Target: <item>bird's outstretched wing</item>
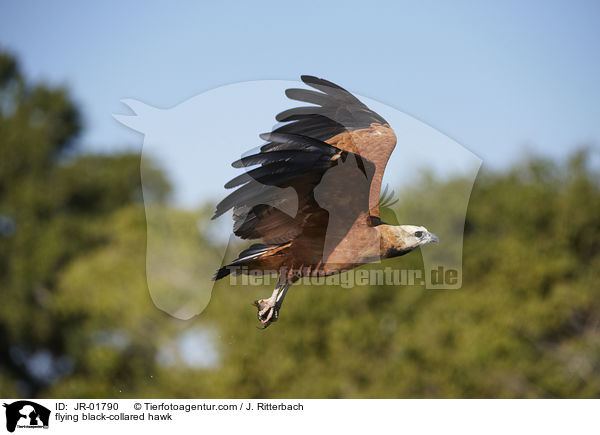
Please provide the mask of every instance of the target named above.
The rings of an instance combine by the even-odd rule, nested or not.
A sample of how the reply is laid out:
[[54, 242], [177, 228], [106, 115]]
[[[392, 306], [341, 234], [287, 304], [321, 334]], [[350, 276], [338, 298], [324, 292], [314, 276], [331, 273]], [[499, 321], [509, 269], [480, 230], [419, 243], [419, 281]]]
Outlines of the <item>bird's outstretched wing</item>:
[[[244, 157], [233, 163], [234, 167], [258, 166], [226, 183], [225, 188], [239, 187], [217, 205], [213, 219], [234, 208], [234, 233], [244, 239], [261, 239], [267, 244], [288, 242], [303, 233], [326, 230], [330, 211], [315, 199], [315, 188], [319, 186], [320, 198], [330, 198], [334, 190], [340, 198], [352, 198], [348, 203], [347, 210], [339, 210], [340, 214], [346, 216], [349, 222], [360, 215], [379, 217], [379, 194], [384, 168], [395, 144], [395, 135], [384, 119], [366, 106], [344, 89], [328, 81], [308, 76], [301, 76], [305, 83], [322, 92], [291, 88], [285, 92], [290, 98], [320, 105], [295, 108], [277, 115], [277, 121], [290, 122], [260, 137], [267, 142], [257, 154]], [[324, 177], [325, 172], [336, 167], [336, 176]], [[345, 207], [342, 201], [338, 207]]]
[[283, 122], [290, 122], [274, 131], [301, 134], [322, 140], [339, 148], [357, 154], [374, 163], [375, 171], [371, 185], [369, 199], [370, 215], [379, 218], [379, 205], [381, 185], [386, 165], [396, 145], [396, 135], [385, 119], [369, 108], [348, 91], [329, 81], [311, 76], [301, 76], [302, 81], [317, 90], [297, 89], [286, 89], [286, 95], [291, 99], [317, 105], [299, 107], [284, 111], [277, 115], [276, 120]]

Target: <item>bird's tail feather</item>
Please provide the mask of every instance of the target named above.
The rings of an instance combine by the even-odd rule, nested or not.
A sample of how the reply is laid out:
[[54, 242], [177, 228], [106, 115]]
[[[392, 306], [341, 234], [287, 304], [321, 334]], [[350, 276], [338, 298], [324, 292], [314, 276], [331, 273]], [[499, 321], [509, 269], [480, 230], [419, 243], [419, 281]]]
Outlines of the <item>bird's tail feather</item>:
[[236, 271], [240, 266], [248, 263], [256, 259], [261, 257], [265, 254], [274, 249], [283, 246], [278, 244], [254, 244], [240, 253], [237, 258], [229, 264], [218, 269], [212, 279], [215, 281], [228, 276], [232, 271]]

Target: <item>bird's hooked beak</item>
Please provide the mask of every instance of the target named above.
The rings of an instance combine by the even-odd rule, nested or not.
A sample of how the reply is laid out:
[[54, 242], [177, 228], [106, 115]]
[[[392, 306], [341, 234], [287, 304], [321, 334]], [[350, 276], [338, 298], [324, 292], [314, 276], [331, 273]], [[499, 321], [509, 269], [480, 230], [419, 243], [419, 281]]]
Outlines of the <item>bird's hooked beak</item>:
[[432, 242], [439, 243], [440, 241], [439, 237], [436, 234], [428, 232], [428, 242]]

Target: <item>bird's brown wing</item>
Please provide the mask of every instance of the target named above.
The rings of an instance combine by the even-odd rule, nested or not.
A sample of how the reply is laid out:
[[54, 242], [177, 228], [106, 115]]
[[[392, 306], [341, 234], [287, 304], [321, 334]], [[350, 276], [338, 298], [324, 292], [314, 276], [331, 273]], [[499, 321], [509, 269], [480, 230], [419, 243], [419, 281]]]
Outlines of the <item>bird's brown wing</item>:
[[[276, 119], [288, 123], [260, 137], [269, 142], [262, 146], [259, 153], [245, 157], [233, 163], [234, 167], [249, 167], [260, 165], [226, 183], [225, 188], [239, 187], [216, 206], [214, 219], [233, 207], [234, 233], [244, 239], [262, 239], [265, 244], [280, 244], [294, 239], [301, 234], [309, 235], [313, 240], [319, 239], [317, 233], [326, 231], [332, 206], [337, 216], [343, 216], [348, 227], [359, 214], [378, 217], [379, 192], [384, 169], [395, 144], [395, 135], [384, 119], [366, 106], [344, 89], [328, 81], [308, 76], [301, 76], [305, 83], [322, 92], [303, 89], [290, 89], [285, 92], [290, 98], [319, 105], [296, 108], [280, 113]], [[315, 199], [315, 189], [318, 185], [326, 207]], [[325, 177], [328, 181], [323, 183], [323, 174], [335, 167], [336, 176]], [[338, 206], [328, 199], [335, 196], [341, 200]]]
[[[375, 169], [374, 165], [362, 157], [319, 140], [296, 134], [272, 132], [260, 136], [268, 142], [259, 153], [244, 157], [233, 163], [233, 167], [239, 167], [260, 165], [235, 178], [226, 184], [227, 188], [239, 187], [217, 205], [213, 219], [233, 208], [234, 233], [244, 239], [262, 239], [265, 244], [280, 244], [294, 239], [301, 234], [317, 240], [327, 230], [329, 217], [332, 209], [347, 222], [353, 222], [361, 212], [368, 216], [368, 191]], [[326, 173], [333, 169], [332, 175], [324, 177]]]
[[280, 122], [290, 122], [274, 131], [276, 132], [302, 134], [329, 143], [340, 149], [357, 154], [374, 163], [375, 171], [370, 187], [369, 200], [370, 215], [378, 218], [381, 185], [386, 165], [396, 144], [396, 135], [385, 119], [369, 108], [349, 92], [332, 82], [311, 76], [301, 76], [302, 81], [317, 90], [291, 89], [286, 90], [286, 95], [291, 99], [313, 104], [284, 111], [275, 117]]

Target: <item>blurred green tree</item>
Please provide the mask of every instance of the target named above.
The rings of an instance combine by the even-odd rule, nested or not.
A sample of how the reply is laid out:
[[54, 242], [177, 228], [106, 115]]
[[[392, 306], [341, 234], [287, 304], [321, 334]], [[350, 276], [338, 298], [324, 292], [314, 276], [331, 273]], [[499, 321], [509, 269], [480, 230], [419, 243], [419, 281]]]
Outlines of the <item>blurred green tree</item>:
[[[37, 395], [45, 386], [71, 370], [72, 361], [65, 357], [70, 328], [78, 327], [71, 320], [55, 316], [50, 309], [56, 293], [57, 278], [73, 259], [104, 243], [111, 230], [102, 224], [115, 212], [126, 205], [137, 204], [137, 213], [143, 219], [139, 171], [140, 157], [136, 154], [98, 155], [81, 154], [76, 148], [76, 138], [80, 128], [80, 116], [65, 89], [27, 83], [13, 57], [0, 52], [0, 285], [2, 300], [0, 307], [0, 352], [3, 356], [0, 365], [0, 392], [6, 395]], [[158, 170], [155, 177], [151, 177], [149, 186], [159, 198], [168, 195], [169, 185]]]

